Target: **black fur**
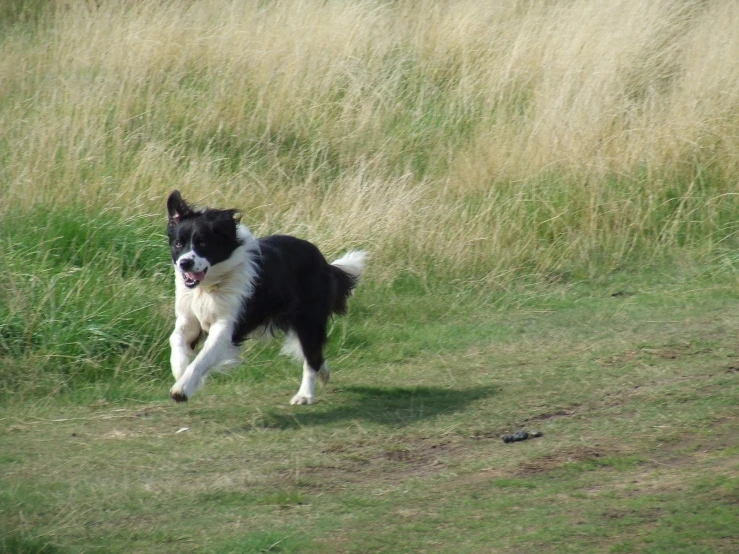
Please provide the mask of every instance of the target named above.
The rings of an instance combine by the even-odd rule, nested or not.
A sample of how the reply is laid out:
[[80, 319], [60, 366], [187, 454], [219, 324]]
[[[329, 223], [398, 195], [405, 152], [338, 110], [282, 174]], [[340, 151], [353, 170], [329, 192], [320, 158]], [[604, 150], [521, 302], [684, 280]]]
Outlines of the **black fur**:
[[234, 329], [233, 342], [238, 345], [251, 333], [263, 325], [271, 330], [294, 331], [300, 342], [304, 354], [312, 369], [319, 370], [323, 362], [322, 350], [325, 345], [328, 321], [332, 314], [340, 315], [346, 312], [346, 303], [356, 285], [356, 279], [339, 268], [329, 264], [314, 244], [291, 236], [274, 235], [259, 239], [260, 255], [257, 262], [258, 276], [253, 294], [244, 301], [240, 316]]

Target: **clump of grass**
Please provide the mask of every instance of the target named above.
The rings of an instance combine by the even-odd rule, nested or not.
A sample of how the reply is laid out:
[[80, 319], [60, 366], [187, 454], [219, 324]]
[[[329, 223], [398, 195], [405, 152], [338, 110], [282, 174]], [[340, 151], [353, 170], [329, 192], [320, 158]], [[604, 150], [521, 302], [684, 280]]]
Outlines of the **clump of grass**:
[[64, 390], [69, 383], [107, 380], [118, 374], [134, 380], [158, 378], [166, 366], [166, 334], [168, 322], [164, 308], [171, 279], [167, 256], [166, 246], [148, 221], [124, 221], [107, 214], [95, 215], [69, 209], [46, 214], [33, 213], [5, 216], [0, 224], [0, 250], [5, 266], [5, 285], [0, 292], [0, 357], [4, 367], [1, 391], [26, 391], [40, 394]]

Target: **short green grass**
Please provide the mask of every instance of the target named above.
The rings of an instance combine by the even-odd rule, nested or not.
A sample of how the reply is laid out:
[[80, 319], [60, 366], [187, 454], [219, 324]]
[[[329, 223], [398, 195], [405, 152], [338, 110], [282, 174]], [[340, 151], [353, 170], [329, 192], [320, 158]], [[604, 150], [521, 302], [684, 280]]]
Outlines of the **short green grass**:
[[[167, 336], [171, 325], [172, 279], [157, 222], [104, 217], [58, 217], [52, 223], [68, 231], [50, 240], [44, 227], [20, 233], [7, 226], [2, 244], [12, 279], [2, 293], [2, 397], [0, 421], [0, 552], [487, 552], [732, 552], [737, 548], [739, 444], [736, 437], [739, 360], [736, 274], [724, 264], [664, 263], [637, 273], [617, 273], [586, 282], [563, 276], [551, 283], [521, 283], [507, 290], [424, 282], [409, 276], [389, 284], [364, 282], [352, 300], [350, 315], [333, 323], [328, 351], [333, 377], [310, 408], [287, 405], [299, 382], [299, 368], [271, 343], [248, 344], [242, 367], [215, 377], [185, 406], [168, 401]], [[523, 428], [543, 431], [543, 438], [505, 445], [500, 436]], [[111, 248], [95, 246], [103, 236]]]

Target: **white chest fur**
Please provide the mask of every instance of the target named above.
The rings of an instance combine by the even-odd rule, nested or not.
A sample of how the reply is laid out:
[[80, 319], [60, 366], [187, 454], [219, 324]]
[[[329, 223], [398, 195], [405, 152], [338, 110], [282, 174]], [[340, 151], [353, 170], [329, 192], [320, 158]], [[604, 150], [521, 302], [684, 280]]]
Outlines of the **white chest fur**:
[[185, 285], [180, 272], [175, 268], [176, 292], [175, 311], [177, 316], [197, 319], [203, 331], [208, 332], [213, 324], [218, 321], [232, 324], [236, 321], [245, 299], [252, 295], [256, 273], [256, 259], [259, 254], [258, 243], [245, 226], [240, 225], [237, 232], [242, 243], [227, 260], [209, 268], [205, 281], [193, 289], [188, 289]]
[[198, 320], [201, 329], [207, 333], [214, 322], [220, 319], [233, 319], [233, 307], [230, 303], [230, 299], [225, 298], [223, 294], [219, 294], [217, 290], [212, 291], [208, 291], [198, 288], [193, 290], [185, 290], [183, 294], [178, 294], [176, 305], [176, 312], [178, 315], [183, 314], [188, 314]]

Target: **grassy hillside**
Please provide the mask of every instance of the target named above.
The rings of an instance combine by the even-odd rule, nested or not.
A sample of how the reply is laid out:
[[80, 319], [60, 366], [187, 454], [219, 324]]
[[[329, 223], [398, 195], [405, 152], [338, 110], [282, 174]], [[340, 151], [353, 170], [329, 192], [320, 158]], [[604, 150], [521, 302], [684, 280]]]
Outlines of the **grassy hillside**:
[[[4, 276], [0, 292], [0, 554], [59, 552], [736, 552], [737, 458], [739, 202], [739, 4], [720, 1], [334, 1], [84, 2], [0, 1], [0, 251]], [[278, 357], [276, 344], [248, 344], [242, 367], [213, 379], [186, 407], [169, 403], [168, 335], [172, 325], [173, 278], [165, 242], [165, 198], [174, 187], [196, 204], [239, 208], [255, 234], [291, 233], [316, 242], [329, 258], [349, 248], [369, 249], [372, 261], [346, 318], [334, 321], [327, 355], [334, 376], [312, 407], [286, 406], [300, 379], [295, 363]], [[545, 432], [540, 439], [505, 446], [499, 436], [523, 427]]]
[[679, 0], [594, 2], [317, 2], [310, 0], [264, 2], [64, 2], [32, 3], [2, 27], [0, 134], [2, 208], [60, 205], [160, 215], [166, 193], [176, 184], [193, 201], [240, 207], [256, 231], [289, 230], [316, 240], [331, 251], [358, 244], [376, 252], [375, 279], [389, 281], [410, 268], [424, 274], [496, 284], [524, 273], [542, 275], [554, 272], [600, 273], [684, 247], [708, 256], [736, 246], [739, 103], [739, 9], [732, 3]]

